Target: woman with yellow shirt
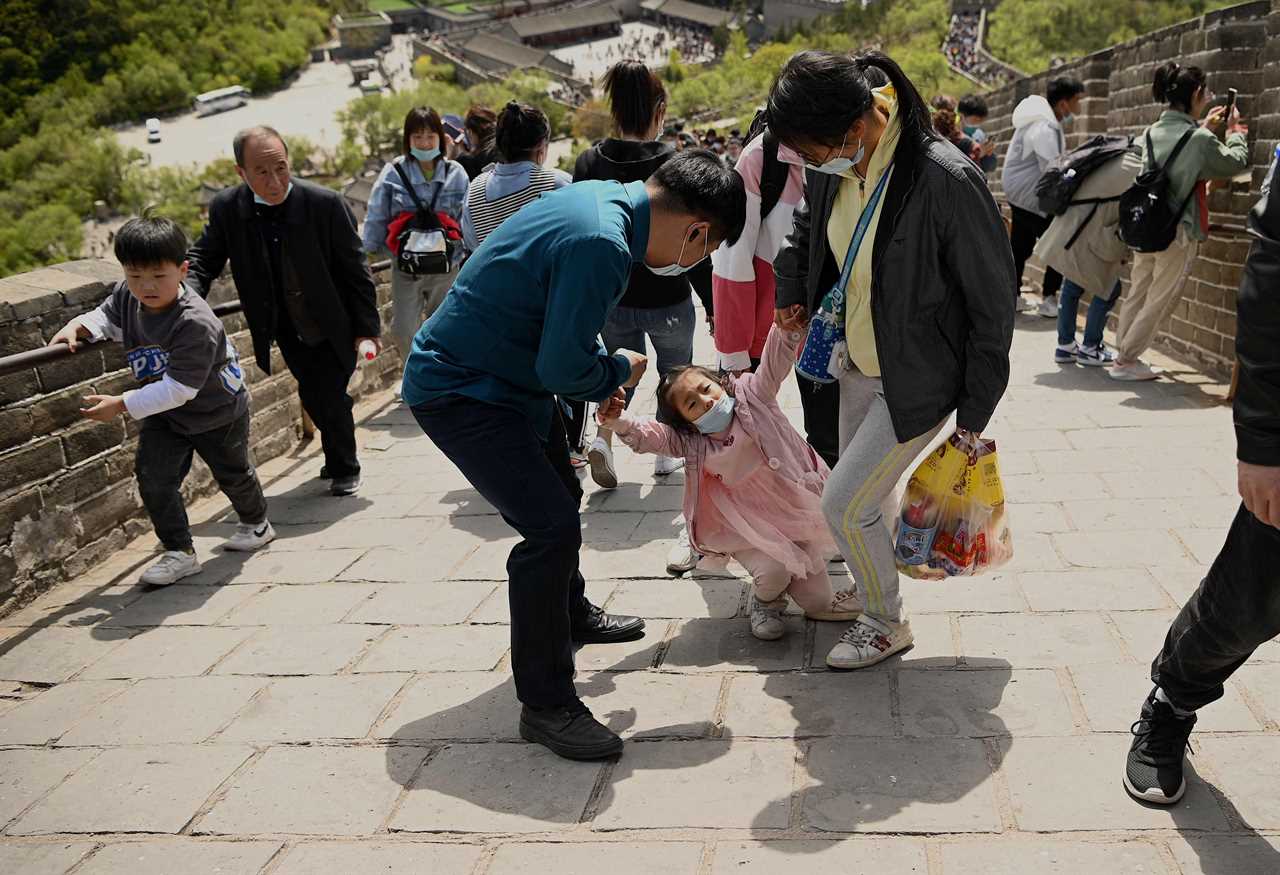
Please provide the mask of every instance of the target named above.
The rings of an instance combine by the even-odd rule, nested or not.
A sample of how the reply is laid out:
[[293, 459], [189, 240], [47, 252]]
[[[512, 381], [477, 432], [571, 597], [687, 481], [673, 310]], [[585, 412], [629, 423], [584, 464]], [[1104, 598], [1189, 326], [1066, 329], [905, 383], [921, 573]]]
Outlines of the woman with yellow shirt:
[[840, 386], [840, 459], [825, 486], [823, 510], [856, 584], [865, 611], [826, 657], [829, 666], [848, 670], [872, 665], [912, 645], [913, 637], [902, 603], [890, 530], [879, 509], [909, 465], [956, 413], [957, 431], [975, 438], [987, 425], [1007, 384], [1017, 279], [1007, 234], [981, 170], [932, 129], [929, 109], [901, 68], [883, 53], [844, 54], [808, 51], [794, 55], [775, 80], [767, 104], [768, 124], [782, 142], [803, 157], [807, 165], [805, 206], [796, 213], [793, 231], [775, 263], [778, 323], [802, 328], [828, 291], [843, 283], [847, 351], [832, 372]]

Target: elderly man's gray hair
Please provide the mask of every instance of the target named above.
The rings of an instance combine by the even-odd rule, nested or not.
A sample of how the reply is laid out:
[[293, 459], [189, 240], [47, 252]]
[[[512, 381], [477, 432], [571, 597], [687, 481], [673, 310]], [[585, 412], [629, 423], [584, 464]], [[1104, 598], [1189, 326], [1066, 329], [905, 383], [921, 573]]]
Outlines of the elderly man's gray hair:
[[255, 139], [272, 138], [278, 139], [283, 146], [287, 157], [288, 151], [288, 146], [278, 131], [271, 126], [259, 125], [240, 130], [233, 139], [233, 152], [236, 165], [244, 168], [244, 153], [246, 145]]

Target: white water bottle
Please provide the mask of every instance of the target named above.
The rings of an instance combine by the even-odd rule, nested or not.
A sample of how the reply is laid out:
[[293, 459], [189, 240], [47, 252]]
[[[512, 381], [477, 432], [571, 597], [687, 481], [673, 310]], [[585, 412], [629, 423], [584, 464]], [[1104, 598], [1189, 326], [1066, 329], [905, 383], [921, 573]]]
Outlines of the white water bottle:
[[369, 361], [373, 360], [377, 354], [377, 347], [374, 341], [370, 339], [363, 339], [357, 347], [357, 360], [359, 365]]

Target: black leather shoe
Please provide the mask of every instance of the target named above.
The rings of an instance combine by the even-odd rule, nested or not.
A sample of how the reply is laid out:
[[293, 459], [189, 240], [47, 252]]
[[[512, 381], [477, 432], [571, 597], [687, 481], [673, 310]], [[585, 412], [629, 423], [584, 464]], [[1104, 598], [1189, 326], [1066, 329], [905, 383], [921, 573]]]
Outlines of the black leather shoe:
[[642, 618], [609, 614], [592, 604], [584, 621], [572, 624], [571, 637], [574, 642], [580, 644], [603, 643], [620, 643], [638, 639], [644, 636], [645, 622]]
[[623, 747], [622, 739], [594, 718], [589, 709], [580, 703], [562, 708], [535, 710], [526, 706], [522, 710], [519, 728], [521, 737], [527, 741], [543, 745], [561, 757], [576, 760], [596, 760], [619, 754]]

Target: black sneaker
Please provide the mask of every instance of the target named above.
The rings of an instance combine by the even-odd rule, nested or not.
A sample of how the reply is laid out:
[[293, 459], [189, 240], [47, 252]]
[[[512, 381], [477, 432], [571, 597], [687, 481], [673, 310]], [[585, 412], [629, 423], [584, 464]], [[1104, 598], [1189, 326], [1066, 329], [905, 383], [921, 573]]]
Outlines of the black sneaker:
[[1126, 770], [1123, 782], [1127, 792], [1137, 800], [1160, 805], [1171, 805], [1177, 803], [1185, 793], [1186, 783], [1183, 775], [1184, 751], [1189, 750], [1189, 737], [1196, 722], [1196, 715], [1183, 718], [1177, 716], [1170, 705], [1156, 699], [1154, 689], [1143, 705], [1140, 718], [1130, 727], [1134, 739], [1127, 757]]
[[336, 477], [332, 480], [330, 490], [332, 495], [337, 496], [355, 495], [361, 487], [361, 478], [359, 474], [349, 476], [341, 477]]
[[519, 727], [521, 737], [527, 741], [543, 745], [561, 757], [576, 760], [596, 760], [619, 754], [623, 746], [622, 739], [594, 718], [587, 706], [579, 702], [563, 708], [535, 710], [526, 706], [522, 710]]
[[331, 480], [327, 467], [322, 465], [322, 467], [319, 472], [318, 479], [325, 480]]

